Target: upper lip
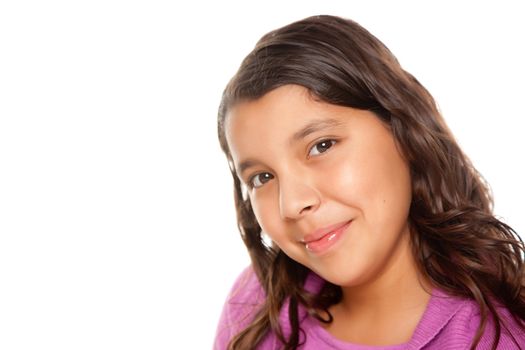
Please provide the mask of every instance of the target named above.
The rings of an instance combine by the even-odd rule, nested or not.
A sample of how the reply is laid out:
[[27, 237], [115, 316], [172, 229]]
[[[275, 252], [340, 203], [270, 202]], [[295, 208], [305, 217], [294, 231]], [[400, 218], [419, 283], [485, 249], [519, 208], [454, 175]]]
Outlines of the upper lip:
[[318, 229], [314, 231], [310, 234], [304, 236], [301, 242], [306, 244], [312, 242], [316, 241], [320, 239], [324, 236], [342, 227], [350, 222], [352, 220], [348, 220], [342, 222], [321, 228]]

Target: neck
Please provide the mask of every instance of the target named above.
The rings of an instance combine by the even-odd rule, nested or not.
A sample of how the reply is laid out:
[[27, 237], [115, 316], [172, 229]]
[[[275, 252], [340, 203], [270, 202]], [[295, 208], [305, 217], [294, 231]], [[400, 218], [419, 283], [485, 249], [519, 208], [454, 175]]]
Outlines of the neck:
[[411, 250], [410, 239], [408, 232], [401, 239], [398, 247], [380, 273], [375, 275], [373, 280], [361, 283], [357, 286], [342, 286], [342, 301], [329, 309], [334, 321], [327, 326], [329, 332], [339, 339], [361, 344], [376, 345], [384, 345], [401, 344], [409, 340], [422, 316], [430, 298], [431, 284], [420, 275]]
[[343, 296], [341, 304], [341, 307], [347, 310], [351, 310], [354, 315], [361, 312], [384, 314], [383, 312], [392, 312], [409, 308], [416, 308], [422, 304], [426, 305], [430, 297], [431, 285], [419, 272], [411, 249], [410, 236], [407, 232], [401, 239], [399, 243], [399, 249], [397, 249], [377, 277], [372, 280], [357, 286], [342, 287]]

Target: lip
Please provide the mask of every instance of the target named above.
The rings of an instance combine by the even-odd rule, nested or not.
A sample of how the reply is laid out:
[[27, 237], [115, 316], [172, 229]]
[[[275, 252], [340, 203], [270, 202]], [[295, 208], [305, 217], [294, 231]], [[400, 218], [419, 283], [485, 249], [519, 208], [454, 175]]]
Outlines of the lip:
[[320, 239], [324, 236], [344, 226], [349, 223], [350, 223], [351, 220], [349, 220], [332, 225], [322, 228], [316, 230], [311, 234], [306, 235], [302, 240], [301, 242], [306, 244]]
[[352, 220], [349, 220], [332, 225], [316, 230], [312, 234], [306, 235], [302, 241], [308, 251], [318, 254], [323, 253], [333, 246], [341, 237], [346, 230], [347, 227], [351, 224]]

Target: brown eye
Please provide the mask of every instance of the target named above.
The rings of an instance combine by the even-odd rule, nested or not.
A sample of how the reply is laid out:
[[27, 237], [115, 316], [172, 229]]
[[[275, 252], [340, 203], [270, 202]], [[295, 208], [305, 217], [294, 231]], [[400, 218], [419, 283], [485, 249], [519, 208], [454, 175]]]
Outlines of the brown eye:
[[258, 188], [262, 186], [265, 183], [274, 178], [274, 176], [269, 173], [260, 173], [255, 175], [250, 179], [249, 184], [250, 186], [254, 188]]
[[337, 142], [334, 140], [324, 140], [316, 144], [310, 149], [309, 156], [316, 156], [320, 154], [325, 152], [335, 144]]

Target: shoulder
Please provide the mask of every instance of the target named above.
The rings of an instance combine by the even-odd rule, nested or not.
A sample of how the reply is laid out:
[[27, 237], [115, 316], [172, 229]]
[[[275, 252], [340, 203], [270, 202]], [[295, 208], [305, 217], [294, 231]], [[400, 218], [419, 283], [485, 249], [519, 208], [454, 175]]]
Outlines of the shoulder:
[[265, 298], [265, 293], [252, 267], [249, 266], [238, 276], [231, 289], [225, 301], [217, 329], [214, 345], [214, 349], [225, 349], [233, 336], [234, 336], [247, 326], [263, 303]]
[[[496, 311], [500, 321], [501, 332], [500, 333], [500, 338], [497, 347], [499, 349], [520, 349], [516, 344], [525, 345], [525, 322], [515, 320], [510, 311], [502, 305], [496, 304]], [[489, 314], [487, 319], [487, 323], [478, 347], [480, 349], [491, 349], [496, 335], [496, 324], [494, 320]], [[470, 330], [474, 335], [481, 323], [481, 314], [479, 306], [474, 301], [470, 301], [471, 316], [470, 321]]]
[[[432, 305], [429, 305], [429, 311], [435, 313], [427, 324], [432, 324], [434, 334], [432, 336], [429, 343], [424, 347], [425, 349], [444, 348], [469, 348], [481, 323], [481, 312], [479, 306], [474, 300], [447, 295], [444, 292], [438, 291], [433, 296]], [[525, 344], [525, 330], [512, 316], [508, 309], [497, 305], [496, 310], [501, 322], [501, 331], [498, 349], [520, 349], [516, 344]], [[489, 316], [479, 344], [477, 349], [490, 349], [496, 333], [494, 320]]]

